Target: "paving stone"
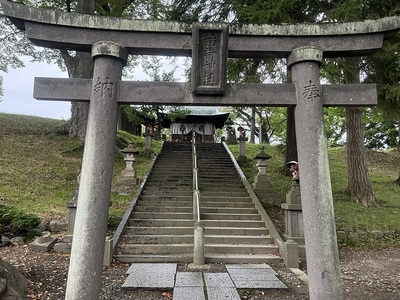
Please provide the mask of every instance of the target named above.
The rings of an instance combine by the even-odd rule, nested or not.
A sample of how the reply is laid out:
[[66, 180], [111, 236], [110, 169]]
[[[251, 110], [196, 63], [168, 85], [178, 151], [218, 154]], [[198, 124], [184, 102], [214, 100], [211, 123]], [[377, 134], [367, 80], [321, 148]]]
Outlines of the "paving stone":
[[273, 274], [267, 273], [263, 274], [262, 273], [258, 274], [230, 274], [231, 279], [235, 282], [236, 281], [246, 280], [251, 281], [273, 280], [280, 280]]
[[223, 287], [230, 288], [235, 287], [228, 273], [204, 273], [205, 286], [210, 287]]
[[204, 285], [202, 275], [202, 273], [198, 272], [177, 272], [176, 275], [175, 283], [175, 287], [203, 287]]
[[227, 269], [229, 275], [249, 275], [247, 276], [256, 275], [262, 275], [267, 274], [276, 275], [277, 273], [272, 269], [248, 269], [244, 268], [240, 269], [236, 268], [237, 269]]
[[263, 280], [259, 281], [249, 280], [235, 280], [234, 283], [236, 287], [237, 288], [250, 289], [255, 288], [276, 289], [282, 289], [280, 288], [286, 289], [287, 287], [283, 282], [277, 279], [275, 280]]
[[273, 269], [267, 264], [227, 264], [225, 265], [226, 269], [244, 269], [242, 268], [251, 269]]
[[221, 287], [207, 287], [207, 290], [208, 300], [239, 300], [241, 299], [236, 289], [237, 288]]
[[121, 288], [128, 289], [144, 288], [155, 289], [166, 289], [170, 288], [170, 289], [174, 288], [175, 278], [175, 273], [144, 273], [142, 274], [135, 272], [129, 274]]
[[241, 274], [245, 268], [246, 271], [247, 270], [263, 270], [272, 274], [277, 274], [269, 265], [265, 264], [228, 264], [230, 265], [225, 265], [226, 268], [230, 274]]
[[129, 268], [127, 272], [127, 274], [129, 274], [133, 272], [135, 272], [140, 274], [145, 272], [148, 273], [150, 272], [155, 273], [162, 273], [167, 274], [176, 273], [177, 265], [176, 263], [133, 263]]
[[204, 290], [203, 287], [175, 287], [173, 293], [173, 300], [189, 300], [187, 299], [194, 300], [205, 300]]

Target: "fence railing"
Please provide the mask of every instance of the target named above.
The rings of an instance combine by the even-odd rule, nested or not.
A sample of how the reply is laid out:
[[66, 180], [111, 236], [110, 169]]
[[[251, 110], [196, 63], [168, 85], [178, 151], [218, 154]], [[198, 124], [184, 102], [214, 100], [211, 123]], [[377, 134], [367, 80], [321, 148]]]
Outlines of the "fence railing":
[[205, 264], [205, 243], [204, 230], [205, 230], [203, 221], [201, 219], [201, 197], [199, 187], [199, 174], [197, 156], [197, 148], [196, 141], [195, 132], [193, 132], [192, 139], [192, 150], [193, 172], [193, 209], [194, 229], [194, 233], [193, 264], [197, 265], [201, 265]]

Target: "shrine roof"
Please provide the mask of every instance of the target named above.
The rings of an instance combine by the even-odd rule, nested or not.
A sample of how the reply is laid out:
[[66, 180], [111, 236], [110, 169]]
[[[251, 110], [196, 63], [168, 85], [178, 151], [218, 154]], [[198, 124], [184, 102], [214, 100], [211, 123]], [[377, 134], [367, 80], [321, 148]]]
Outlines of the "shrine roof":
[[223, 113], [225, 114], [205, 115], [185, 115], [187, 116], [180, 118], [178, 118], [173, 122], [170, 123], [185, 123], [194, 124], [211, 123], [217, 128], [223, 128], [225, 124], [225, 122], [229, 116], [229, 113]]

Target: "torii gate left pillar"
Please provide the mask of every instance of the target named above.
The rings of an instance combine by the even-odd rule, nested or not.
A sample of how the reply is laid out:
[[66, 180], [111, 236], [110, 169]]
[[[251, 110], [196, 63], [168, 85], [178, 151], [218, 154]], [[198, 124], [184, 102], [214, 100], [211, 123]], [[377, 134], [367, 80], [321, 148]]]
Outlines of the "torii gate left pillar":
[[98, 42], [93, 45], [91, 53], [95, 63], [90, 102], [87, 130], [84, 149], [78, 201], [78, 206], [74, 230], [74, 241], [72, 245], [71, 256], [65, 299], [70, 300], [82, 299], [89, 300], [99, 299], [101, 287], [101, 277], [107, 226], [110, 194], [112, 181], [118, 111], [117, 96], [123, 68], [127, 60], [127, 53], [123, 47], [113, 42]]

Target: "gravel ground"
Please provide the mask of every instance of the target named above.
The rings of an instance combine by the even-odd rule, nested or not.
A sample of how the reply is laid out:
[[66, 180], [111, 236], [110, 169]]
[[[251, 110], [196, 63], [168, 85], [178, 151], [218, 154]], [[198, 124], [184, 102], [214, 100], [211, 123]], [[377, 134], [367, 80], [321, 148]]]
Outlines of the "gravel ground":
[[[341, 250], [340, 254], [344, 299], [352, 300], [356, 299], [371, 300], [398, 300], [400, 293], [400, 248], [395, 248], [383, 250], [366, 250], [360, 251], [346, 248]], [[64, 299], [69, 259], [69, 255], [62, 254], [50, 251], [46, 253], [31, 251], [29, 246], [0, 247], [0, 255], [1, 259], [10, 263], [23, 272], [28, 279], [29, 287], [28, 299], [48, 299], [53, 300]], [[103, 284], [100, 299], [114, 299], [118, 300], [129, 299], [150, 299], [159, 300], [172, 299], [172, 291], [147, 291], [143, 290], [129, 291], [122, 290], [121, 286], [126, 277], [125, 273], [130, 265], [114, 262], [109, 269], [104, 271], [102, 276]], [[280, 278], [289, 288], [285, 290], [239, 290], [242, 299], [280, 299], [297, 300], [308, 299], [308, 286], [291, 272], [283, 268], [281, 263], [273, 266], [278, 273]], [[212, 267], [211, 271], [217, 272], [224, 271], [224, 266], [217, 264]], [[186, 264], [179, 264], [178, 270], [186, 270]]]

